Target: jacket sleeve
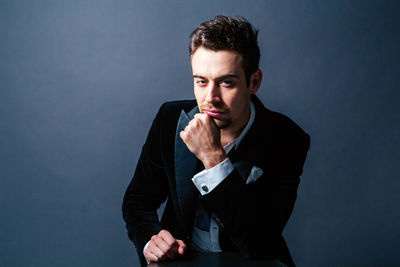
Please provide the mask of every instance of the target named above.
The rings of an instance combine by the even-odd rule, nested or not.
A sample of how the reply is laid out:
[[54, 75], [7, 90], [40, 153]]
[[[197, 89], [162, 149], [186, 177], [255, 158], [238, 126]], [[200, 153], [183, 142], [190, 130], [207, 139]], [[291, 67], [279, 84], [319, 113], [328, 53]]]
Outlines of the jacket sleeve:
[[280, 149], [278, 154], [274, 155], [272, 162], [264, 162], [268, 159], [261, 159], [258, 167], [263, 168], [263, 173], [257, 181], [248, 184], [236, 168], [211, 192], [201, 197], [203, 204], [216, 220], [225, 233], [244, 256], [252, 258], [274, 258], [276, 254], [276, 245], [282, 238], [282, 231], [288, 220], [293, 209], [297, 194], [297, 188], [305, 159], [309, 146], [309, 136], [305, 133], [294, 147]]
[[163, 105], [158, 112], [153, 122], [144, 145], [141, 152], [134, 175], [125, 193], [122, 206], [123, 218], [125, 222], [129, 237], [135, 245], [142, 262], [144, 260], [142, 251], [146, 243], [150, 240], [151, 236], [157, 234], [162, 229], [157, 214], [157, 210], [161, 204], [166, 200], [168, 187], [165, 176], [165, 171], [160, 156], [160, 136], [159, 131], [160, 125], [160, 121]]

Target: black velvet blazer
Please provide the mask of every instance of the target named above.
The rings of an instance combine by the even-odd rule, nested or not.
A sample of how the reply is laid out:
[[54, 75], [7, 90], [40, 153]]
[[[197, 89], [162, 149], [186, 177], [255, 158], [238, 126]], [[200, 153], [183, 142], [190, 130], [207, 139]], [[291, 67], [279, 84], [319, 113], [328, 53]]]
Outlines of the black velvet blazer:
[[[282, 235], [282, 231], [288, 220], [295, 203], [299, 181], [310, 142], [309, 136], [289, 118], [281, 114], [266, 109], [258, 98], [253, 94], [252, 99], [256, 112], [255, 121], [238, 147], [229, 157], [234, 166], [234, 171], [211, 192], [201, 197], [202, 204], [209, 213], [216, 217], [224, 236], [230, 245], [224, 247], [235, 248], [247, 257], [254, 258], [277, 259], [289, 265], [294, 265], [288, 249]], [[123, 201], [122, 210], [129, 237], [135, 244], [142, 266], [146, 263], [143, 254], [143, 248], [150, 238], [162, 229], [168, 230], [175, 238], [183, 240], [190, 247], [194, 216], [199, 194], [191, 179], [196, 172], [197, 159], [187, 148], [179, 136], [179, 134], [198, 111], [195, 100], [168, 102], [163, 104], [154, 120], [141, 153], [133, 178], [126, 191]], [[246, 180], [253, 165], [263, 170], [262, 176], [254, 183], [246, 184]], [[160, 223], [156, 210], [167, 199], [167, 203]]]

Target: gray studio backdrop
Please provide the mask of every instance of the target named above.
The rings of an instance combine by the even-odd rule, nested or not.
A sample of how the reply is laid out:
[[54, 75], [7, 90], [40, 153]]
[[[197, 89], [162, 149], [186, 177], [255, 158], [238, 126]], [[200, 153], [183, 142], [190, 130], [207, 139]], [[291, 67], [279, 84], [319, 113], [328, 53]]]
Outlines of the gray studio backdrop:
[[295, 210], [284, 232], [296, 263], [300, 266], [323, 266], [400, 264], [399, 247], [400, 160], [399, 145], [399, 15], [398, 1], [108, 1], [28, 1], [0, 0], [0, 266], [137, 266], [136, 252], [127, 237], [121, 214], [122, 197], [134, 171], [141, 147], [156, 111], [164, 101], [193, 98], [192, 83], [188, 52], [188, 36], [197, 24], [220, 13], [245, 16], [260, 29], [259, 40], [262, 52], [261, 67], [264, 72], [264, 79], [258, 95], [269, 108], [287, 114], [311, 135], [312, 145], [306, 162]]

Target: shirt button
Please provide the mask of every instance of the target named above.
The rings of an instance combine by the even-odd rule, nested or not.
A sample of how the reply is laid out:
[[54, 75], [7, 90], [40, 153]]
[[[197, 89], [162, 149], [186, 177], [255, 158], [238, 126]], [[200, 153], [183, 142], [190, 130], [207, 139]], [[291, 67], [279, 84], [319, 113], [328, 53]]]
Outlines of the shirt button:
[[204, 184], [202, 185], [201, 186], [202, 190], [207, 193], [209, 191], [208, 187]]

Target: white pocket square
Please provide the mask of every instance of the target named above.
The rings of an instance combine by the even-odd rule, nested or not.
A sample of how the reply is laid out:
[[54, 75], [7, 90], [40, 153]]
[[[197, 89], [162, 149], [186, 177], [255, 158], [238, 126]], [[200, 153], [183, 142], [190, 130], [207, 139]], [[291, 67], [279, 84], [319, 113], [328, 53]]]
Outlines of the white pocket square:
[[255, 182], [263, 173], [262, 169], [256, 166], [253, 166], [247, 179], [246, 184], [249, 184]]

